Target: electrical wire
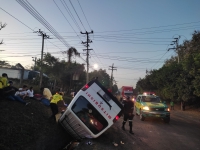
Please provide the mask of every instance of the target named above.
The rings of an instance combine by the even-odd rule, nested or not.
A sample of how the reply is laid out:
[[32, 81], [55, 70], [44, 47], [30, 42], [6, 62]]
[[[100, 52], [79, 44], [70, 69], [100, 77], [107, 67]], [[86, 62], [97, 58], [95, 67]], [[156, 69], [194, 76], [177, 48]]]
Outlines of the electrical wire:
[[79, 30], [80, 32], [81, 30], [81, 29], [73, 15], [70, 10], [68, 6], [64, 0], [63, 1], [63, 2], [61, 1], [63, 0], [59, 0], [63, 3], [62, 4], [63, 5], [65, 9], [68, 13], [72, 19]]
[[59, 34], [49, 23], [45, 20], [33, 6], [27, 1], [27, 3], [22, 0], [17, 0], [18, 3], [24, 8], [36, 19], [43, 25], [56, 37], [67, 47], [69, 48], [70, 46]]
[[71, 1], [72, 0], [69, 0], [70, 3], [74, 10], [76, 14], [79, 19], [79, 21], [80, 21], [82, 25], [85, 30], [86, 32], [86, 30], [80, 18], [73, 5]]
[[[80, 38], [78, 35], [71, 24], [66, 17], [62, 11], [59, 7], [54, 0], [53, 1], [62, 14], [64, 17], [66, 21], [67, 19], [67, 21], [70, 25], [71, 27], [79, 38]], [[62, 2], [62, 1], [61, 0], [61, 2]], [[81, 40], [82, 39], [80, 39], [80, 40]]]
[[90, 28], [90, 30], [92, 30], [88, 21], [85, 14], [79, 1], [80, 0], [77, 0], [80, 7], [83, 13], [88, 25]]
[[124, 30], [120, 30], [116, 31], [118, 30], [113, 31], [109, 31], [95, 32], [98, 33], [104, 33], [107, 32], [105, 33], [112, 32], [125, 32], [123, 31], [128, 32], [135, 30], [141, 30], [152, 29], [157, 28], [155, 29], [160, 28], [166, 27], [177, 26], [189, 24], [193, 24], [200, 23], [200, 21], [197, 21], [195, 22], [184, 23], [178, 24], [169, 25], [159, 26], [144, 28], [134, 29]]
[[21, 23], [28, 28], [33, 31], [35, 30], [32, 29], [24, 23], [9, 13], [2, 8], [0, 6], [0, 10], [1, 9], [5, 12], [11, 16], [19, 22]]

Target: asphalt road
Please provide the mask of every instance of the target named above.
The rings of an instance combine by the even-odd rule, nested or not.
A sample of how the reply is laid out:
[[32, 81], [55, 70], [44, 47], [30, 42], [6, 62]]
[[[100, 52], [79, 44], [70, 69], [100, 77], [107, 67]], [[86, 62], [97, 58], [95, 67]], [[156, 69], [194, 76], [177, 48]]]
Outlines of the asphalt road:
[[[121, 118], [109, 129], [106, 132], [96, 139], [90, 141], [94, 144], [89, 146], [85, 143], [89, 140], [87, 139], [82, 141], [76, 149], [99, 150], [112, 150], [117, 149], [132, 150], [200, 150], [200, 111], [193, 111], [190, 109], [183, 111], [179, 110], [176, 106], [175, 109], [171, 111], [171, 120], [169, 124], [164, 123], [163, 120], [157, 118], [155, 119], [147, 119], [144, 121], [140, 121], [139, 116], [135, 116], [133, 120], [133, 129], [134, 135], [130, 135], [128, 131], [129, 127], [127, 122], [126, 127], [126, 131], [121, 130], [121, 126], [123, 119]], [[113, 141], [117, 143], [118, 147], [113, 145]], [[121, 140], [124, 144], [120, 144]]]
[[185, 150], [190, 150], [188, 149], [196, 150], [200, 150], [200, 112], [194, 112], [189, 110], [183, 111], [181, 111], [175, 108], [176, 109], [171, 111], [171, 120], [169, 124], [163, 123], [163, 121], [159, 119], [147, 119], [144, 121], [140, 121], [139, 117], [137, 115], [135, 118], [134, 123], [134, 130], [136, 134], [135, 135], [143, 142], [147, 149], [156, 150], [161, 150], [159, 149], [166, 150], [180, 150], [178, 149]]

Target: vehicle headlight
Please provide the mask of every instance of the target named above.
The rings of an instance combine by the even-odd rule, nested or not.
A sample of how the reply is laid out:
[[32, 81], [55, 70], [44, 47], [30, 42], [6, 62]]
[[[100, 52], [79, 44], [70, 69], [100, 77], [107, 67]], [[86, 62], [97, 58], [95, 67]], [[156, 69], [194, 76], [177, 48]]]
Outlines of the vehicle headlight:
[[90, 123], [93, 124], [94, 124], [93, 120], [91, 118]]
[[132, 98], [132, 102], [133, 101], [136, 99]]
[[147, 106], [143, 107], [143, 110], [149, 110], [149, 108], [150, 107]]
[[170, 111], [170, 109], [169, 108], [165, 108], [165, 111]]

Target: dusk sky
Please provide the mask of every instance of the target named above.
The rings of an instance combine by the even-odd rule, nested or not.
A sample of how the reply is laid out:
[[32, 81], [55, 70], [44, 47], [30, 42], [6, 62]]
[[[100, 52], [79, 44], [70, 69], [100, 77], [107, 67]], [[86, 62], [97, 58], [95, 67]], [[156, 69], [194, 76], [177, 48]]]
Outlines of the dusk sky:
[[[176, 56], [174, 50], [166, 51], [174, 46], [171, 45], [174, 38], [180, 37], [179, 44], [182, 44], [184, 40], [191, 40], [193, 32], [200, 29], [200, 0], [108, 0], [15, 0], [0, 0], [0, 22], [8, 24], [0, 32], [0, 42], [3, 38], [3, 43], [0, 47], [0, 60], [4, 60], [13, 65], [20, 63], [26, 67], [35, 65], [31, 57], [41, 58], [41, 54], [42, 38], [38, 34], [33, 32], [40, 29], [52, 38], [45, 40], [44, 52], [48, 52], [62, 60], [67, 60], [66, 54], [62, 53], [71, 47], [75, 47], [81, 54], [81, 58], [73, 58], [73, 60], [82, 64], [86, 58], [84, 45], [81, 43], [86, 41], [86, 35], [79, 32], [89, 32], [93, 31], [95, 33], [88, 35], [92, 41], [89, 48], [94, 49], [90, 51], [90, 71], [94, 70], [93, 65], [98, 63], [98, 69], [105, 69], [110, 76], [112, 71], [108, 69], [113, 63], [117, 70], [113, 71], [114, 78], [117, 82], [119, 88], [124, 85], [135, 87], [139, 78], [144, 78], [146, 74], [146, 70], [159, 69], [164, 63], [168, 59], [172, 56]], [[41, 19], [33, 16], [21, 5], [27, 4], [37, 11]], [[42, 24], [44, 21], [46, 25]]]

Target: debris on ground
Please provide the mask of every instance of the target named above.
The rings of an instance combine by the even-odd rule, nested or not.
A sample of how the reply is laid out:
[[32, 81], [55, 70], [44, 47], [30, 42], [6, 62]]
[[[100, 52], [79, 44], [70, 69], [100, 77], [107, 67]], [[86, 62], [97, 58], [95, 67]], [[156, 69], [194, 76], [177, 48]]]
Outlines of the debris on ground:
[[66, 146], [62, 149], [64, 150], [72, 150], [76, 148], [79, 144], [79, 142], [77, 141], [73, 141], [71, 142]]
[[90, 141], [86, 142], [87, 145], [92, 145], [94, 144]]
[[118, 144], [114, 142], [113, 143], [114, 146], [118, 146]]

